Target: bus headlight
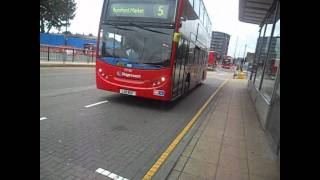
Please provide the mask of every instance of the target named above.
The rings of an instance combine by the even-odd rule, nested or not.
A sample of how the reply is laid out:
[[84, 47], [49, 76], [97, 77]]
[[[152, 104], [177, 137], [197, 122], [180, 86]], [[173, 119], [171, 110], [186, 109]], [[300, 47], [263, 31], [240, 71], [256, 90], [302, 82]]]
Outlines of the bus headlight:
[[101, 74], [102, 70], [100, 67], [98, 70]]
[[162, 77], [161, 80], [163, 83], [165, 81], [165, 77]]

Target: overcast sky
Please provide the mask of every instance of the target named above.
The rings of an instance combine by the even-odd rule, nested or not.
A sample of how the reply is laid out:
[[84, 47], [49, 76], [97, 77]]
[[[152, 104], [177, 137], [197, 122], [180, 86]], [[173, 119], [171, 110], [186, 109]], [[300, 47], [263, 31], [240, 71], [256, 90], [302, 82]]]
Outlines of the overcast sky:
[[[212, 31], [217, 31], [224, 32], [232, 36], [231, 37], [229, 46], [228, 55], [233, 56], [235, 48], [237, 36], [239, 38], [238, 41], [236, 56], [242, 57], [243, 56], [245, 44], [247, 44], [247, 52], [254, 52], [256, 42], [258, 35], [258, 25], [243, 23], [238, 20], [239, 6], [239, 0], [204, 0], [205, 5], [209, 15], [212, 22]], [[80, 33], [97, 35], [100, 16], [102, 8], [103, 0], [75, 0], [77, 4], [76, 17], [71, 21], [71, 25], [67, 30], [73, 33]], [[66, 29], [62, 29], [63, 32]]]

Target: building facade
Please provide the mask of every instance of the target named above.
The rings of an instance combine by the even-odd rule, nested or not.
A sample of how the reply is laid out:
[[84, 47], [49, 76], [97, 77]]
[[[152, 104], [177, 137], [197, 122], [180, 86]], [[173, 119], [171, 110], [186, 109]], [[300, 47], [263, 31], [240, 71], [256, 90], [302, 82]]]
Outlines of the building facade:
[[269, 139], [270, 144], [275, 153], [280, 157], [280, 0], [239, 0], [239, 20], [248, 23], [257, 24], [260, 26], [259, 35], [257, 42], [253, 64], [253, 69], [248, 81], [248, 91], [255, 105], [255, 108], [261, 124], [265, 131]]
[[221, 59], [225, 59], [223, 58], [227, 55], [228, 51], [230, 37], [231, 36], [227, 34], [222, 32], [214, 31], [212, 33], [211, 39], [210, 50], [220, 54], [221, 55]]

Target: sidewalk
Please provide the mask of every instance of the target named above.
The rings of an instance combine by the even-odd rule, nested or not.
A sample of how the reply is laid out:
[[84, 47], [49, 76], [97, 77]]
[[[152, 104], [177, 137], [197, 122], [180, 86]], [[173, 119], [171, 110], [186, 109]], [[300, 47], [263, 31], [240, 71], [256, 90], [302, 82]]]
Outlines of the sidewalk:
[[40, 67], [95, 67], [95, 62], [67, 62], [59, 61], [61, 62], [55, 61], [40, 61]]
[[276, 180], [280, 179], [280, 161], [271, 151], [267, 139], [257, 118], [254, 107], [248, 94], [246, 87], [247, 81], [245, 80], [231, 79], [224, 87], [221, 91], [222, 94], [218, 100], [217, 106], [210, 112], [178, 160], [168, 177], [169, 180], [177, 179], [182, 180], [199, 180], [203, 179], [218, 180]]

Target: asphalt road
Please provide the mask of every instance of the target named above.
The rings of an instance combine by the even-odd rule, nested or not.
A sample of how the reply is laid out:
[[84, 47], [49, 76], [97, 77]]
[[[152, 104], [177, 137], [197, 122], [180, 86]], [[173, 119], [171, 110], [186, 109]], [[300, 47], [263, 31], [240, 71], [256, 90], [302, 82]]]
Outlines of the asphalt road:
[[[95, 88], [95, 68], [75, 68], [40, 68], [40, 179], [108, 179], [107, 177], [95, 172], [98, 168], [102, 168], [122, 177], [130, 179], [141, 179], [172, 141], [192, 118], [198, 110], [223, 81], [224, 77], [222, 72], [221, 78], [215, 78], [208, 73], [207, 79], [204, 84], [196, 88], [184, 97], [173, 102], [167, 103], [103, 91]], [[92, 105], [100, 102], [104, 103]]]

